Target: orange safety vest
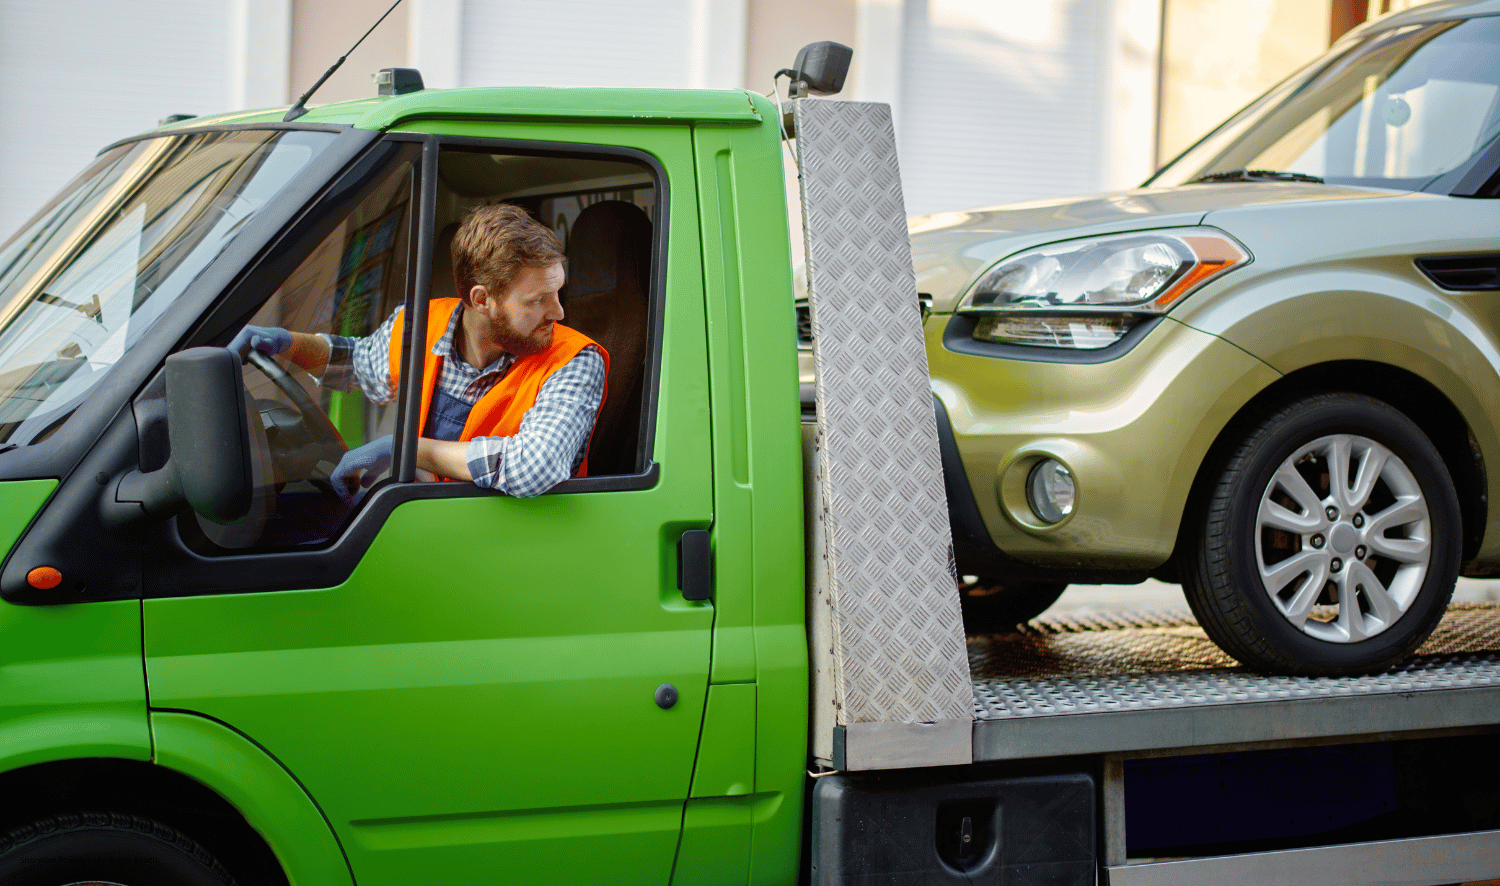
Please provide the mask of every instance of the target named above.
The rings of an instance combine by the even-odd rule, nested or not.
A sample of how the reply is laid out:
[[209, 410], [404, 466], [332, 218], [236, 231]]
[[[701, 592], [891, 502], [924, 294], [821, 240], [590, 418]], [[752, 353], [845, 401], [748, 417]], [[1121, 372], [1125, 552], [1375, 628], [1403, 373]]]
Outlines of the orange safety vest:
[[[552, 344], [540, 353], [516, 358], [507, 373], [473, 406], [460, 436], [460, 442], [482, 436], [513, 436], [518, 432], [525, 413], [534, 405], [539, 391], [548, 378], [586, 347], [592, 345], [603, 355], [607, 374], [609, 357], [602, 347], [583, 334], [560, 324], [554, 324]], [[429, 301], [420, 416], [426, 421], [443, 358], [433, 353], [433, 348], [446, 330], [453, 314], [462, 302], [457, 298], [443, 298]], [[404, 310], [395, 318], [389, 352], [391, 378], [394, 384], [399, 383], [404, 316]], [[584, 476], [587, 472], [587, 456], [574, 476]]]

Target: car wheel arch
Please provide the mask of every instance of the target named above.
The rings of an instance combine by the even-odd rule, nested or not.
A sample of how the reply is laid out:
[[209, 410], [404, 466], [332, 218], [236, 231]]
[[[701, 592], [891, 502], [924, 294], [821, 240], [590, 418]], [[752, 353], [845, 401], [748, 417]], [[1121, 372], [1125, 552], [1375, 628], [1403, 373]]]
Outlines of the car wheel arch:
[[1341, 392], [1361, 394], [1380, 400], [1403, 413], [1425, 431], [1445, 463], [1457, 489], [1463, 525], [1463, 559], [1466, 563], [1476, 555], [1488, 530], [1487, 462], [1475, 435], [1459, 408], [1437, 385], [1404, 368], [1372, 361], [1343, 360], [1305, 366], [1283, 376], [1247, 401], [1221, 429], [1199, 464], [1183, 512], [1169, 571], [1177, 569], [1196, 517], [1203, 512], [1210, 489], [1230, 454], [1256, 422], [1293, 401], [1319, 394]]

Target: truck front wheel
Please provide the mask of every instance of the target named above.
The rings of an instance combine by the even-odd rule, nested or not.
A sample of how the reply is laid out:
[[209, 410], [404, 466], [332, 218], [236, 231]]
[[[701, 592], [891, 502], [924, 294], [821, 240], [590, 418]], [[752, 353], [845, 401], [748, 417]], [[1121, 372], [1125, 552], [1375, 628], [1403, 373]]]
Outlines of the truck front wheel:
[[35, 821], [0, 838], [0, 882], [10, 886], [87, 886], [106, 884], [117, 886], [233, 886], [235, 880], [202, 846], [172, 827], [137, 816], [104, 812], [59, 815]]
[[1437, 625], [1453, 592], [1461, 553], [1460, 514], [1452, 480], [1435, 447], [1409, 418], [1381, 401], [1354, 393], [1328, 393], [1297, 400], [1266, 415], [1230, 454], [1208, 492], [1206, 507], [1185, 550], [1184, 589], [1203, 629], [1226, 652], [1249, 667], [1270, 672], [1313, 675], [1353, 674], [1381, 670], [1415, 650]]

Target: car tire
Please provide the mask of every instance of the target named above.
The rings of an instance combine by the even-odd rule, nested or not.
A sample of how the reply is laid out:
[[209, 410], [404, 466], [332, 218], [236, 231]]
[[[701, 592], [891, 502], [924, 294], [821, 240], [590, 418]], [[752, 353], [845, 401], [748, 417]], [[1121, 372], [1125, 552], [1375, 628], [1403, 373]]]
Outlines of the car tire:
[[199, 843], [163, 823], [132, 815], [104, 812], [52, 816], [13, 830], [0, 839], [0, 882], [10, 886], [62, 886], [74, 884], [117, 884], [121, 886], [234, 886], [234, 879]]
[[1008, 632], [1040, 615], [1054, 604], [1066, 588], [1066, 583], [1031, 581], [1005, 581], [980, 577], [976, 581], [963, 583], [959, 588], [963, 620], [967, 634], [988, 634]]
[[1309, 396], [1275, 410], [1260, 420], [1228, 455], [1185, 539], [1183, 579], [1187, 600], [1205, 631], [1225, 652], [1253, 670], [1296, 675], [1342, 675], [1380, 671], [1414, 651], [1433, 631], [1451, 599], [1461, 556], [1461, 518], [1453, 482], [1435, 447], [1409, 418], [1381, 401], [1349, 392]]

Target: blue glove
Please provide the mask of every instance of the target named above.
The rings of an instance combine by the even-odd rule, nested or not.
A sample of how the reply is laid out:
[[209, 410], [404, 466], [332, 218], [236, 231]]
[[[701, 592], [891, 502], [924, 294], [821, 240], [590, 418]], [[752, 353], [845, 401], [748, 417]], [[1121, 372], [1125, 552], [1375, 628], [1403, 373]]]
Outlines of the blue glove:
[[345, 503], [354, 504], [359, 491], [372, 485], [380, 474], [389, 468], [392, 462], [392, 436], [387, 435], [346, 452], [329, 476], [332, 486]]
[[287, 330], [275, 327], [262, 327], [247, 325], [235, 336], [228, 348], [243, 357], [252, 348], [266, 355], [273, 355], [281, 353], [292, 346], [293, 340], [291, 333]]

